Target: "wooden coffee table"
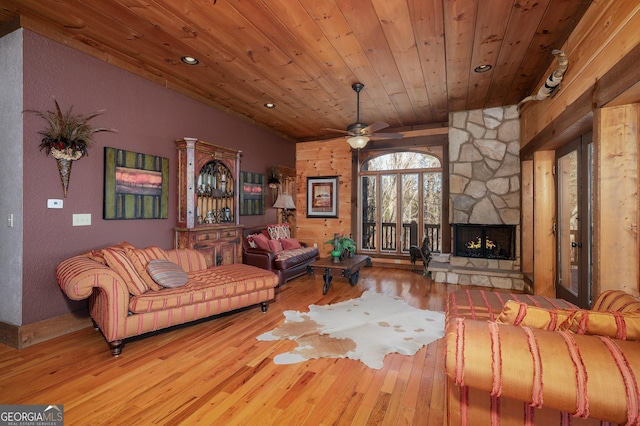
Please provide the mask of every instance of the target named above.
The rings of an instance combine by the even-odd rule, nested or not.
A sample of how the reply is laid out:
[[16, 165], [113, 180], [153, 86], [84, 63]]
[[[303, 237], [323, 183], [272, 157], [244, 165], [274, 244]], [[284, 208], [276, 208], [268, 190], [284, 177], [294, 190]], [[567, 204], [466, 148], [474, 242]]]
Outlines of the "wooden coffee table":
[[323, 294], [326, 295], [333, 277], [332, 274], [334, 270], [340, 270], [343, 277], [347, 278], [352, 286], [356, 285], [359, 277], [360, 267], [363, 266], [372, 266], [371, 259], [369, 256], [363, 255], [354, 255], [356, 256], [346, 258], [337, 263], [333, 262], [333, 258], [322, 258], [314, 262], [307, 267], [307, 272], [310, 274], [314, 272], [314, 268], [324, 268], [324, 279]]

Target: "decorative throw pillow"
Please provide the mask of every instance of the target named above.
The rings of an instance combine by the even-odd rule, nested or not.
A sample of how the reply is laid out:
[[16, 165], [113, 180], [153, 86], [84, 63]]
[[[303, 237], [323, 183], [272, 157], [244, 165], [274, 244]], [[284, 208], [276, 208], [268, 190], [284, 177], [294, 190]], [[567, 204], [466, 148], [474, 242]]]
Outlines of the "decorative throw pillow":
[[597, 335], [610, 337], [615, 339], [636, 341], [640, 340], [640, 313], [636, 312], [626, 312], [577, 310], [562, 325], [561, 330], [567, 330], [576, 334]]
[[124, 251], [116, 249], [107, 248], [102, 250], [105, 261], [107, 265], [120, 275], [127, 287], [131, 295], [139, 295], [150, 289], [139, 275]]
[[247, 236], [247, 241], [250, 247], [253, 248], [257, 248], [257, 245], [254, 239], [256, 235], [259, 235], [256, 233], [248, 235]]
[[166, 251], [168, 259], [181, 267], [186, 272], [193, 272], [208, 269], [205, 256], [199, 250], [185, 248], [179, 249], [178, 248]]
[[283, 247], [280, 241], [276, 240], [267, 240], [269, 248], [269, 251], [277, 253], [283, 251]]
[[147, 271], [147, 265], [151, 260], [158, 259], [169, 260], [165, 251], [158, 247], [153, 246], [142, 249], [131, 248], [126, 248], [125, 252], [127, 256], [136, 269], [141, 278], [142, 278], [150, 289], [155, 290], [159, 290], [162, 288], [152, 278]]
[[551, 309], [547, 309], [534, 306], [512, 300], [508, 300], [505, 304], [502, 311], [496, 320], [497, 323], [514, 325], [519, 326], [526, 326], [538, 329], [550, 330], [554, 331], [559, 329], [560, 326], [575, 310]]
[[601, 293], [596, 299], [593, 304], [592, 311], [607, 311], [630, 312], [640, 312], [640, 300], [634, 296], [622, 290], [608, 290]]
[[263, 249], [269, 251], [270, 249], [268, 243], [269, 239], [263, 234], [258, 234], [254, 236], [254, 241], [256, 244], [258, 248]]
[[294, 238], [284, 238], [280, 240], [280, 241], [284, 250], [290, 250], [297, 249], [302, 247], [298, 240]]
[[104, 265], [106, 265], [106, 262], [103, 255], [102, 250], [91, 250], [85, 254], [85, 256], [95, 261]]
[[[106, 261], [103, 254], [102, 249], [92, 250], [86, 255], [93, 260], [106, 265]], [[131, 248], [131, 249], [135, 248], [133, 245], [125, 241], [120, 243], [109, 247], [107, 247], [111, 249], [124, 250], [127, 248]]]
[[186, 285], [188, 281], [188, 275], [180, 266], [168, 260], [160, 259], [155, 259], [148, 262], [147, 268], [146, 268], [149, 274], [156, 283], [163, 287], [174, 288], [180, 287]]
[[277, 240], [283, 238], [290, 238], [290, 229], [288, 223], [282, 223], [284, 224], [279, 224], [267, 225], [267, 229], [269, 236], [272, 240]]

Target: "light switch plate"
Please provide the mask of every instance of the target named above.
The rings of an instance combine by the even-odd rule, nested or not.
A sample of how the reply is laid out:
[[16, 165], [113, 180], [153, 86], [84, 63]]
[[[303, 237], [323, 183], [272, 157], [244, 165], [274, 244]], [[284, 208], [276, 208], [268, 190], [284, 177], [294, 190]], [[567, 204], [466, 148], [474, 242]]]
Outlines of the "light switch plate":
[[47, 202], [47, 208], [54, 209], [62, 209], [63, 207], [63, 200], [61, 199], [48, 199]]
[[91, 214], [73, 214], [73, 226], [90, 226], [91, 224]]

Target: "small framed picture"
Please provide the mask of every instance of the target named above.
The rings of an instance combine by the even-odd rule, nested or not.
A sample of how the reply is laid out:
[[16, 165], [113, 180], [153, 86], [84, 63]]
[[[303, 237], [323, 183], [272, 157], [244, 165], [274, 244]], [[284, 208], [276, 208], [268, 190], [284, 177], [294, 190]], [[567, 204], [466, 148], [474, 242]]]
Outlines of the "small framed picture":
[[307, 177], [307, 217], [326, 218], [334, 218], [338, 217], [338, 176], [324, 176], [320, 177]]

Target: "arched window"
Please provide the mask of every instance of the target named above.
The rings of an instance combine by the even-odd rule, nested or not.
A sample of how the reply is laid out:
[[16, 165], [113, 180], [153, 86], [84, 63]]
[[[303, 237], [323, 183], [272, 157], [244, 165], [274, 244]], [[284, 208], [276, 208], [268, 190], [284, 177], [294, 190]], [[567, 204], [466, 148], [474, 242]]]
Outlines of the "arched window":
[[361, 202], [359, 208], [360, 250], [380, 254], [407, 254], [411, 245], [420, 245], [423, 239], [427, 238], [432, 251], [440, 251], [442, 242], [440, 232], [442, 220], [442, 169], [441, 160], [434, 155], [420, 152], [402, 151], [371, 156], [363, 161], [360, 168], [360, 186], [359, 191]]

